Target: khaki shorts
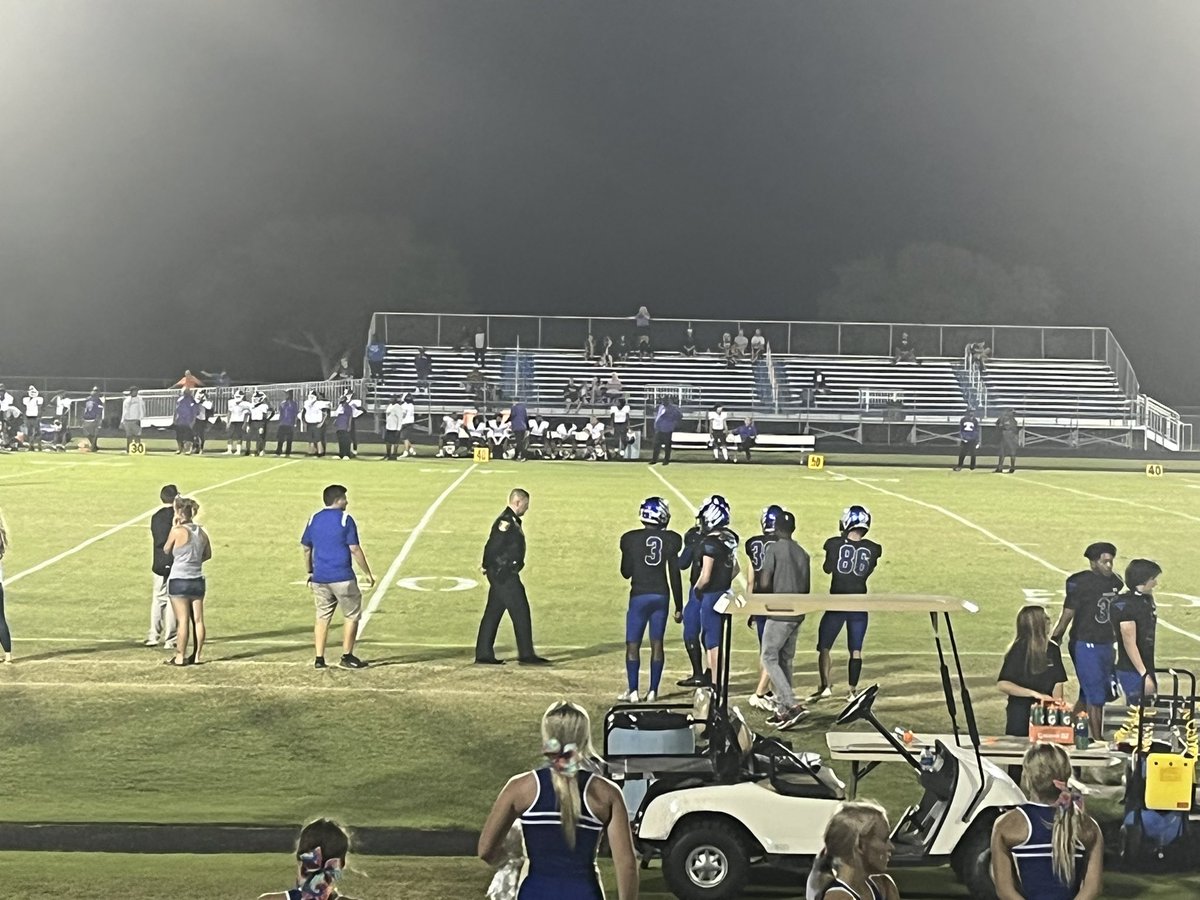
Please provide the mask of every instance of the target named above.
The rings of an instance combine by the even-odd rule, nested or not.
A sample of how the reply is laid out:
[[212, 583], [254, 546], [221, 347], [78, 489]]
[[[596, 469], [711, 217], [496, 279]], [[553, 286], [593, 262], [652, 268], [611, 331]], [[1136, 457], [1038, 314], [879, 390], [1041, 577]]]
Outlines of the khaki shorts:
[[335, 609], [340, 607], [345, 620], [357, 621], [360, 617], [362, 605], [362, 595], [356, 580], [326, 584], [312, 583], [311, 588], [314, 598], [318, 618], [327, 622], [332, 619]]

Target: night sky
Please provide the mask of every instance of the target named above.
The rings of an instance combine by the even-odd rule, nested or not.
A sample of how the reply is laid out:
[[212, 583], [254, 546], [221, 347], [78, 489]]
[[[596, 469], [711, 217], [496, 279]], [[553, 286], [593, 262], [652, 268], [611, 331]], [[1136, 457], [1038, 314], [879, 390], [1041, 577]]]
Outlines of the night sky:
[[[463, 2], [260, 0], [0, 0], [0, 373], [174, 376], [185, 366], [292, 375], [309, 363], [261, 341], [262, 358], [231, 358], [245, 296], [189, 301], [214, 269], [279, 222], [411, 223], [413, 234], [457, 253], [475, 306], [487, 312], [630, 315], [642, 303], [659, 316], [807, 318], [839, 265], [928, 241], [963, 247], [1007, 266], [1040, 266], [1067, 297], [1060, 321], [1113, 327], [1149, 392], [1176, 403], [1197, 403], [1200, 260], [1200, 2], [1174, 2], [884, 2], [621, 2], [590, 0]], [[369, 311], [394, 304], [356, 299], [298, 299], [365, 328]]]

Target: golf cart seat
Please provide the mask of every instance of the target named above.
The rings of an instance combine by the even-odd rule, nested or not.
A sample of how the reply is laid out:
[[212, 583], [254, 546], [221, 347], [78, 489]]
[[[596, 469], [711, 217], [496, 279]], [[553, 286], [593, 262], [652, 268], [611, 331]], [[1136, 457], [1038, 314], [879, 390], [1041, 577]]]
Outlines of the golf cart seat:
[[751, 770], [754, 774], [765, 775], [776, 792], [784, 796], [841, 800], [846, 798], [845, 785], [830, 768], [823, 766], [820, 755], [809, 751], [796, 752], [777, 738], [762, 736], [755, 740], [750, 759]]

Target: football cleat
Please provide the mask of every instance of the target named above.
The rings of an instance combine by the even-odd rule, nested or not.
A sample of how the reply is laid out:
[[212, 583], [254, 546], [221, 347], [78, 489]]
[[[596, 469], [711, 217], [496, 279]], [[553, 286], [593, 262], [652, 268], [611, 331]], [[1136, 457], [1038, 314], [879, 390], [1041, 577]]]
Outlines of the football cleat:
[[660, 527], [666, 527], [670, 520], [670, 511], [668, 502], [662, 497], [655, 496], [648, 498], [642, 502], [639, 511], [639, 519], [643, 524]]
[[853, 505], [845, 509], [839, 523], [840, 530], [843, 535], [852, 530], [861, 530], [865, 533], [869, 530], [872, 523], [871, 513], [866, 507], [859, 505]]
[[777, 522], [783, 511], [782, 507], [776, 504], [772, 504], [763, 510], [761, 518], [761, 526], [764, 534], [771, 534], [775, 531]]
[[637, 690], [630, 691], [625, 691], [618, 695], [617, 700], [620, 702], [626, 702], [635, 704], [639, 702], [639, 695]]

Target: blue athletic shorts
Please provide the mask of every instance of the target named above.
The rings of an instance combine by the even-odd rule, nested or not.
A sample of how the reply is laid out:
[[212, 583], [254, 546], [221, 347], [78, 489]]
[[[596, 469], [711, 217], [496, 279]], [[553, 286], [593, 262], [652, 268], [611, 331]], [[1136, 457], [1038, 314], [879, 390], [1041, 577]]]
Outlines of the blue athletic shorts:
[[1080, 686], [1080, 693], [1085, 703], [1094, 706], [1103, 706], [1109, 699], [1109, 693], [1115, 662], [1115, 650], [1112, 644], [1077, 641], [1074, 645], [1073, 659]]
[[848, 649], [853, 652], [862, 650], [868, 625], [868, 612], [842, 612], [830, 611], [824, 613], [819, 624], [817, 650], [830, 650], [844, 625], [847, 630]]
[[1115, 673], [1128, 705], [1136, 705], [1141, 702], [1144, 685], [1144, 678], [1136, 672], [1117, 669]]
[[722, 629], [722, 618], [714, 609], [716, 603], [725, 592], [710, 592], [696, 595], [700, 602], [701, 625], [703, 646], [707, 649], [714, 649], [720, 646]]
[[626, 642], [631, 643], [640, 642], [648, 624], [651, 641], [662, 641], [665, 634], [669, 608], [669, 598], [664, 595], [638, 595], [630, 597], [626, 620]]

